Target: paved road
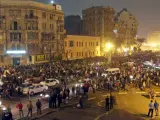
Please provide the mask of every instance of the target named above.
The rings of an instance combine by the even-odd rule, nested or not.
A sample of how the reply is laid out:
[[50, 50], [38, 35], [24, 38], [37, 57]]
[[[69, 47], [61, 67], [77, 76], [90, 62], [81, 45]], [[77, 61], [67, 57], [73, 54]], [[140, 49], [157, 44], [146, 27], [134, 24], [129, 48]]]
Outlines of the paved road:
[[[40, 120], [53, 120], [53, 118], [57, 118], [59, 120], [67, 120], [65, 119], [74, 120], [107, 120], [122, 120], [126, 119], [131, 120], [136, 120], [151, 119], [146, 116], [146, 115], [148, 111], [148, 104], [150, 100], [149, 99], [142, 96], [141, 94], [135, 92], [137, 91], [135, 90], [132, 91], [115, 93], [112, 94], [117, 97], [116, 98], [117, 103], [116, 108], [108, 113], [105, 112], [104, 105], [104, 100], [107, 94], [106, 92], [102, 91], [95, 94], [93, 94], [89, 95], [90, 101], [89, 99], [86, 103], [86, 106], [83, 110], [75, 108], [67, 108], [40, 118]], [[154, 120], [159, 120], [160, 118], [156, 117], [155, 116]], [[160, 100], [158, 99], [157, 99], [159, 103], [160, 103]]]

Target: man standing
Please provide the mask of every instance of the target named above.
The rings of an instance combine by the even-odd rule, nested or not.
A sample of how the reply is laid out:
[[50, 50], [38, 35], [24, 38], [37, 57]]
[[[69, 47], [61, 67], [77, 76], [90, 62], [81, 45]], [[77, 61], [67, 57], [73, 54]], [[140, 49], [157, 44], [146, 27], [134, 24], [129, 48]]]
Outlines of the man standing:
[[151, 101], [148, 106], [149, 108], [148, 116], [150, 116], [150, 113], [152, 118], [153, 116], [154, 104], [152, 100]]
[[59, 93], [57, 99], [58, 97], [58, 107], [59, 109], [62, 102], [62, 95], [60, 94]]
[[159, 112], [158, 108], [159, 110], [159, 105], [155, 99], [154, 107], [155, 109], [156, 116], [158, 116], [158, 110]]
[[110, 95], [110, 109], [113, 109], [113, 105], [114, 99], [112, 95]]
[[109, 97], [107, 96], [105, 100], [106, 107], [106, 111], [109, 111]]
[[19, 114], [20, 118], [23, 118], [24, 117], [23, 110], [23, 106], [21, 102], [18, 104], [17, 104], [16, 108], [20, 109], [19, 110]]
[[32, 118], [32, 112], [33, 106], [31, 101], [30, 100], [28, 104], [27, 105], [28, 111], [27, 118], [29, 115], [29, 113]]
[[41, 114], [41, 107], [42, 105], [39, 99], [38, 99], [36, 103], [37, 111], [37, 115], [40, 114]]

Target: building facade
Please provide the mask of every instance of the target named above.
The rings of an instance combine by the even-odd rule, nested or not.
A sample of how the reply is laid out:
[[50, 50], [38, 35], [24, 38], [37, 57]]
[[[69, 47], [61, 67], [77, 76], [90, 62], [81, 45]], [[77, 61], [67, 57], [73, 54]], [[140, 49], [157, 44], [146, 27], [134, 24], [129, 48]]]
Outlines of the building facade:
[[115, 10], [111, 7], [107, 6], [108, 7], [98, 6], [94, 6], [90, 8], [88, 8], [82, 11], [83, 21], [83, 34], [93, 36], [101, 36], [103, 31], [104, 35], [105, 36], [112, 36], [113, 31], [114, 27], [115, 23], [114, 25]]
[[117, 14], [115, 18], [115, 33], [117, 37], [117, 46], [121, 46], [121, 44], [125, 44], [124, 45], [129, 47], [131, 43], [132, 44], [134, 43], [136, 39], [135, 40], [138, 30], [138, 20], [137, 22], [136, 18], [131, 12], [124, 8], [125, 9], [123, 9], [119, 12]]
[[29, 0], [0, 0], [0, 59], [1, 57], [0, 62], [2, 65], [15, 64], [30, 64], [48, 61], [52, 58], [57, 55], [62, 54], [61, 51], [64, 51], [64, 36], [65, 32], [64, 27], [64, 14], [62, 10], [60, 5], [43, 4], [38, 2], [36, 2]]
[[64, 42], [65, 52], [65, 58], [64, 58], [65, 60], [80, 59], [84, 58], [93, 57], [100, 56], [100, 37], [84, 36], [71, 35], [67, 35], [67, 36], [64, 41], [65, 43]]
[[71, 16], [66, 16], [65, 19], [65, 28], [67, 35], [80, 35], [82, 30], [82, 21], [80, 16], [78, 15], [74, 16], [76, 15], [69, 15]]

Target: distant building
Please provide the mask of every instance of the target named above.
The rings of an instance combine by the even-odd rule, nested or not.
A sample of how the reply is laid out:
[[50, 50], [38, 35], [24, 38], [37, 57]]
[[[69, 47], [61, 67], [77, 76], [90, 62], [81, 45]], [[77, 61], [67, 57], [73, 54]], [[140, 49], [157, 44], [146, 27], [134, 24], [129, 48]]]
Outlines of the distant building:
[[68, 60], [76, 59], [80, 59], [90, 57], [100, 56], [100, 37], [85, 36], [71, 35], [67, 35], [66, 39], [65, 37], [65, 42], [64, 46], [65, 50], [65, 58], [63, 59], [70, 59]]
[[130, 12], [126, 9], [125, 8], [123, 9], [119, 12], [117, 14], [115, 18], [115, 34], [117, 34], [117, 42], [120, 42], [116, 44], [118, 44], [118, 46], [122, 44], [122, 43], [128, 45], [132, 44], [133, 43], [134, 43], [138, 30], [138, 23], [135, 16]]
[[66, 16], [65, 19], [65, 28], [68, 35], [80, 35], [81, 33], [82, 24], [81, 17], [77, 15], [78, 16], [71, 15], [70, 16]]
[[32, 64], [46, 61], [45, 62], [50, 60], [50, 56], [53, 57], [57, 55], [58, 54], [63, 54], [64, 48], [63, 43], [64, 45], [64, 36], [65, 32], [64, 27], [64, 14], [62, 10], [60, 5], [44, 4], [42, 3], [29, 0], [0, 0], [0, 64], [2, 65], [19, 64]]
[[113, 34], [113, 30], [115, 25], [114, 23], [115, 11], [112, 7], [106, 6], [94, 6], [89, 8], [88, 8], [82, 11], [83, 21], [83, 33], [84, 35], [95, 36], [101, 36], [103, 33], [104, 37], [111, 37]]

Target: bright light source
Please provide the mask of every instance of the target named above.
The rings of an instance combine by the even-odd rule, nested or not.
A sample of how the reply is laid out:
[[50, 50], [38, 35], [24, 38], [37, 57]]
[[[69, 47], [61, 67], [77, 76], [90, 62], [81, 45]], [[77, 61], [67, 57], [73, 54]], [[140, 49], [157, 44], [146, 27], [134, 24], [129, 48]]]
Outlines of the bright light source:
[[119, 32], [117, 31], [119, 30], [115, 29], [112, 31], [116, 34]]
[[3, 107], [2, 109], [3, 111], [7, 110], [6, 107]]
[[153, 47], [156, 47], [157, 45], [155, 43], [150, 45]]
[[50, 0], [52, 1], [49, 3], [54, 4], [55, 3], [54, 0]]
[[8, 49], [7, 54], [25, 54], [27, 52], [24, 50], [9, 50]]
[[121, 49], [119, 48], [116, 50], [119, 52], [121, 52]]
[[107, 49], [110, 49], [114, 46], [110, 43], [107, 43], [106, 46]]
[[1, 107], [2, 103], [0, 100], [0, 105]]

